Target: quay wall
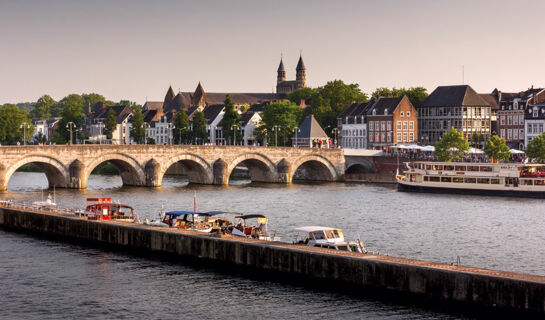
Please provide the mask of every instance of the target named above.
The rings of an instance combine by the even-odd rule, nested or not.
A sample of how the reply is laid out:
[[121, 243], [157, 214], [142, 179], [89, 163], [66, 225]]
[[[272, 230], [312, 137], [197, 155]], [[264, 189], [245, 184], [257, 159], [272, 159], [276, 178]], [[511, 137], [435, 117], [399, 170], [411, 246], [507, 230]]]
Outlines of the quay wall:
[[98, 244], [109, 245], [145, 252], [153, 252], [212, 261], [293, 275], [342, 283], [368, 290], [376, 289], [419, 296], [436, 300], [467, 303], [478, 308], [502, 310], [541, 315], [545, 313], [545, 281], [529, 281], [496, 275], [492, 272], [479, 274], [475, 273], [441, 269], [416, 264], [382, 261], [373, 255], [358, 256], [340, 255], [271, 243], [231, 240], [205, 235], [191, 234], [139, 225], [110, 222], [91, 221], [76, 217], [27, 211], [10, 208], [0, 208], [0, 227], [69, 240], [77, 239]]

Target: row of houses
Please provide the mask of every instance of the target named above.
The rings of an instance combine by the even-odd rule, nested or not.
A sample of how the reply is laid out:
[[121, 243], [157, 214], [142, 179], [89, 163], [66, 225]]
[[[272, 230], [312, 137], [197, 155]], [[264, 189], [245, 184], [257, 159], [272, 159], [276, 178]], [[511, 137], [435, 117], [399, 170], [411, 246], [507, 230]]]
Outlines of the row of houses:
[[468, 85], [438, 86], [419, 106], [413, 106], [407, 98], [382, 97], [366, 103], [353, 103], [340, 114], [337, 119], [340, 136], [339, 143], [342, 148], [361, 148], [378, 149], [398, 144], [419, 143], [425, 145], [433, 144], [440, 140], [444, 132], [453, 127], [462, 133], [472, 144], [482, 146], [491, 135], [499, 135], [512, 148], [522, 149], [536, 136], [545, 131], [545, 89], [530, 89], [517, 93], [504, 93], [495, 89], [491, 94], [480, 94]]

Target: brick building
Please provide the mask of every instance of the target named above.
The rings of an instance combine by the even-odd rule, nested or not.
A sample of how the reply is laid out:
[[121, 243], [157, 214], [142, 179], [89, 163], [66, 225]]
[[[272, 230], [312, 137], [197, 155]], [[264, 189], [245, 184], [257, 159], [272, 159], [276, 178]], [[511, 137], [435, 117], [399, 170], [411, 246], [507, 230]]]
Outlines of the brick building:
[[418, 119], [416, 110], [407, 97], [405, 96], [401, 98], [379, 98], [375, 101], [370, 102], [370, 104], [367, 108], [367, 116], [368, 148], [376, 149], [398, 144], [415, 143], [418, 139]]

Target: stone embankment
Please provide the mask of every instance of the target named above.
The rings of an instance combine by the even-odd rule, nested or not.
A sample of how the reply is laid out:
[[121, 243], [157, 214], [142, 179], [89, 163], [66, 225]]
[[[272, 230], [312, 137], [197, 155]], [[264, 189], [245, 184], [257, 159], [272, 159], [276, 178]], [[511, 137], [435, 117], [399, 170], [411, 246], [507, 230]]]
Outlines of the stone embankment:
[[348, 253], [289, 244], [236, 238], [228, 236], [216, 237], [200, 233], [166, 228], [160, 228], [131, 223], [104, 221], [92, 221], [69, 214], [42, 212], [28, 209], [0, 207], [0, 227], [64, 239], [75, 239], [96, 244], [109, 245], [142, 252], [153, 252], [214, 262], [234, 266], [242, 266], [264, 271], [328, 281], [363, 289], [391, 292], [441, 301], [462, 303], [485, 310], [489, 309], [512, 312], [521, 312], [525, 315], [545, 315], [545, 277], [507, 272], [376, 255]]

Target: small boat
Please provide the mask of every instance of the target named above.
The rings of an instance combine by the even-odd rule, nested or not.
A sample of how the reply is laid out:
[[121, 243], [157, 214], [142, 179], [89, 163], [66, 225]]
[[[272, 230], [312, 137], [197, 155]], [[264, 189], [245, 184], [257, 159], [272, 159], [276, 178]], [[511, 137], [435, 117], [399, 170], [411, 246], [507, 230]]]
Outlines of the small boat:
[[131, 221], [135, 221], [135, 216], [133, 208], [130, 206], [112, 202], [112, 198], [87, 198], [87, 205], [85, 210], [85, 214], [89, 220], [108, 220]]
[[190, 211], [170, 211], [165, 213], [163, 218], [161, 222], [165, 224], [170, 227], [178, 228], [201, 232], [208, 233], [212, 232], [213, 228], [205, 221], [201, 218], [205, 213]]
[[37, 201], [32, 203], [32, 207], [33, 209], [49, 211], [55, 211], [56, 209], [56, 204], [52, 198], [50, 193], [47, 198], [47, 200], [43, 201]]
[[304, 226], [306, 227], [295, 228], [294, 232], [306, 234], [306, 237], [300, 240], [296, 236], [295, 243], [298, 244], [303, 244], [308, 246], [324, 248], [342, 251], [347, 251], [359, 253], [367, 253], [363, 245], [359, 240], [349, 243], [345, 242], [343, 233], [341, 229], [318, 226]]
[[[274, 235], [271, 237], [267, 229], [268, 220], [266, 216], [259, 214], [251, 214], [247, 215], [242, 215], [234, 217], [241, 220], [235, 227], [230, 234], [237, 236], [242, 236], [261, 240], [270, 241], [280, 241], [280, 238]], [[257, 219], [257, 225], [251, 225], [247, 224], [247, 220], [251, 220], [252, 219]]]

